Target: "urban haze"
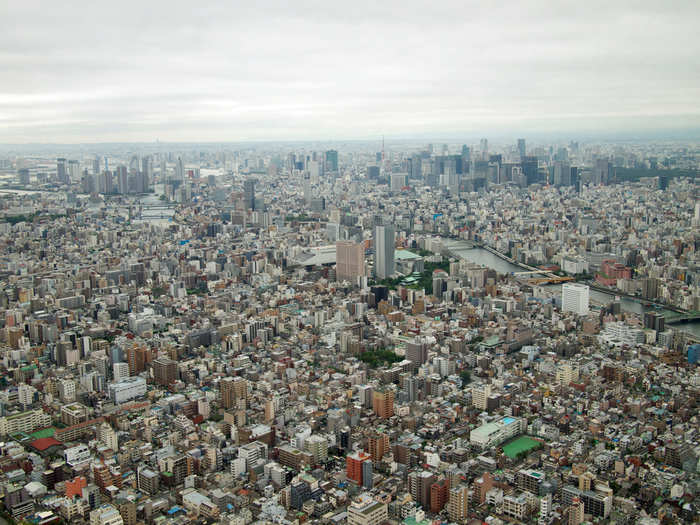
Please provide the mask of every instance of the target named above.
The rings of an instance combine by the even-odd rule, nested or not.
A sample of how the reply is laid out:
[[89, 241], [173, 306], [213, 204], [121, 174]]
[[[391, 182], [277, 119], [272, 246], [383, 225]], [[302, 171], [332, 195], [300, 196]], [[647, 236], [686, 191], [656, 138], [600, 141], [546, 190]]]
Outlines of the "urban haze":
[[697, 178], [700, 170], [699, 2], [332, 2], [5, 2], [0, 8], [0, 492], [0, 524], [183, 525], [194, 523], [230, 525], [497, 525], [668, 524], [700, 522], [700, 203]]

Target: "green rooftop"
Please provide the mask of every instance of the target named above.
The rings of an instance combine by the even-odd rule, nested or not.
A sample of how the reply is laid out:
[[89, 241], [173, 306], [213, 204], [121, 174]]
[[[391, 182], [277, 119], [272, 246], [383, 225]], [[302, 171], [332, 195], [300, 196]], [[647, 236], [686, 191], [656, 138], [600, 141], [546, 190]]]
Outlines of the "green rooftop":
[[29, 434], [34, 440], [39, 439], [51, 437], [53, 437], [55, 433], [56, 429], [57, 428], [51, 427], [49, 427]]
[[411, 260], [420, 259], [422, 258], [418, 255], [408, 250], [396, 250], [394, 254], [396, 260]]

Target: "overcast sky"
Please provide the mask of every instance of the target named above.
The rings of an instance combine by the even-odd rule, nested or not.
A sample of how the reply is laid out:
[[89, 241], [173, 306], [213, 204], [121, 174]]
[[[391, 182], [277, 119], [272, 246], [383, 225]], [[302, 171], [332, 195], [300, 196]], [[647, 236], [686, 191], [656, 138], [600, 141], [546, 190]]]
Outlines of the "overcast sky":
[[0, 142], [200, 141], [370, 138], [384, 135], [391, 137], [548, 133], [700, 129], [700, 0], [495, 2], [333, 1], [303, 2], [223, 1], [199, 8], [207, 2], [155, 1], [49, 1], [5, 0], [0, 8]]

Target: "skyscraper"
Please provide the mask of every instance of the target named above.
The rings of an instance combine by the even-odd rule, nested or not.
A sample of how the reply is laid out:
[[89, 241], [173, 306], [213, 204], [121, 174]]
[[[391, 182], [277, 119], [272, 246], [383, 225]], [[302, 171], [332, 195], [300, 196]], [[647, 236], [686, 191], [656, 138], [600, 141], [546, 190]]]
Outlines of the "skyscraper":
[[246, 209], [255, 210], [255, 179], [249, 179], [244, 182], [244, 201]]
[[338, 152], [335, 150], [329, 150], [325, 152], [325, 162], [327, 171], [338, 171]]
[[340, 241], [336, 243], [336, 279], [339, 281], [349, 280], [348, 281], [354, 282], [357, 277], [364, 275], [364, 246], [360, 243], [355, 243], [348, 241]]
[[573, 312], [579, 315], [586, 315], [589, 310], [589, 287], [578, 283], [565, 283], [562, 287], [562, 311], [567, 312]]
[[378, 279], [384, 279], [390, 277], [395, 272], [394, 249], [394, 230], [393, 226], [376, 226], [374, 234], [375, 264], [375, 274]]
[[57, 178], [59, 182], [63, 183], [67, 183], [69, 182], [68, 178], [68, 174], [66, 168], [66, 158], [57, 158]]
[[521, 160], [522, 172], [526, 179], [526, 183], [528, 186], [536, 183], [539, 181], [538, 162], [538, 158], [535, 156], [526, 156]]
[[176, 179], [182, 181], [184, 180], [184, 165], [181, 157], [178, 157], [176, 167]]
[[520, 158], [524, 158], [526, 155], [526, 142], [524, 138], [521, 138], [517, 140], [517, 146]]

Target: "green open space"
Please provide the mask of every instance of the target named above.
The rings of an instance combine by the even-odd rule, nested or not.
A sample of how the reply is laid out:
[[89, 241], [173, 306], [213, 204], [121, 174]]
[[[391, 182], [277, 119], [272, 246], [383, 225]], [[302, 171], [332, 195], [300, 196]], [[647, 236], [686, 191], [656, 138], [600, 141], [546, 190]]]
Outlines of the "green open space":
[[503, 451], [505, 455], [514, 460], [520, 454], [529, 452], [529, 451], [542, 446], [541, 442], [527, 436], [522, 436], [503, 446]]

